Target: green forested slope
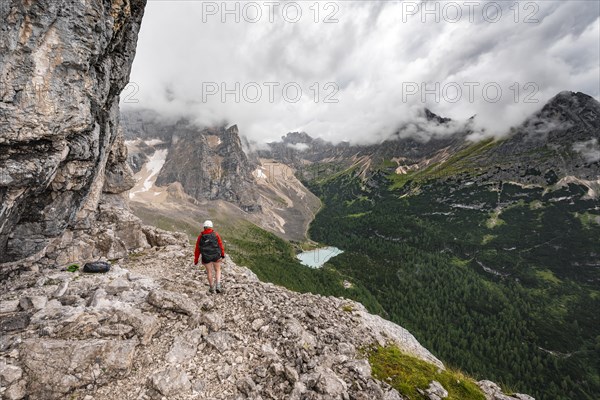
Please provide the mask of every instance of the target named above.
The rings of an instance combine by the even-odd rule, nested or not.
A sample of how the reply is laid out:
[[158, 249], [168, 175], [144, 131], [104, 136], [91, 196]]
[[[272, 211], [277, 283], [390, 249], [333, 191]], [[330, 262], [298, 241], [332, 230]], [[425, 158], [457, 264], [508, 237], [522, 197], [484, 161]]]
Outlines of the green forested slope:
[[467, 183], [469, 176], [449, 181], [426, 180], [417, 185], [408, 181], [399, 185], [382, 174], [373, 178], [368, 188], [349, 171], [333, 178], [309, 183], [311, 189], [322, 198], [324, 205], [310, 229], [311, 239], [342, 248], [346, 252], [331, 260], [329, 265], [371, 291], [389, 318], [410, 330], [428, 348], [443, 360], [476, 376], [501, 382], [517, 391], [534, 394], [538, 399], [600, 399], [599, 363], [600, 357], [600, 253], [599, 200], [585, 200], [585, 188], [575, 185], [545, 191], [541, 188], [526, 188], [510, 183], [481, 184]]

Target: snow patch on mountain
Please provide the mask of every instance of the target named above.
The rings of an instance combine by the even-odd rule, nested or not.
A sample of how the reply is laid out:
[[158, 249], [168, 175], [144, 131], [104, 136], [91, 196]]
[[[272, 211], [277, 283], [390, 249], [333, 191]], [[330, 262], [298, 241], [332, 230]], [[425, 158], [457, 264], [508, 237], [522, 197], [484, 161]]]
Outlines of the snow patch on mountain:
[[253, 173], [253, 175], [257, 178], [263, 179], [267, 179], [267, 176], [262, 169], [262, 168], [258, 167]]
[[156, 150], [152, 156], [150, 156], [148, 162], [143, 167], [140, 173], [136, 174], [138, 181], [134, 187], [130, 192], [129, 196], [132, 200], [138, 193], [147, 192], [154, 186], [158, 175], [165, 163], [168, 153], [168, 149], [162, 149], [160, 150]]
[[160, 144], [164, 144], [164, 141], [163, 141], [159, 139], [148, 139], [150, 140], [145, 140], [144, 143], [149, 146], [155, 146]]

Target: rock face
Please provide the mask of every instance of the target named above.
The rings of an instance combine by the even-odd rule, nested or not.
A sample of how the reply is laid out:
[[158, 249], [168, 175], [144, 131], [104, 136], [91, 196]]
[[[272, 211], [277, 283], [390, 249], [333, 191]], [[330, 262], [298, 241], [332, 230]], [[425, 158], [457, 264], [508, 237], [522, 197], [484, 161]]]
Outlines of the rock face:
[[[335, 399], [391, 400], [404, 398], [387, 384], [373, 377], [370, 364], [360, 350], [370, 345], [394, 343], [407, 353], [443, 368], [443, 364], [417, 342], [411, 334], [399, 326], [367, 313], [362, 305], [345, 299], [295, 293], [274, 285], [260, 282], [252, 272], [227, 260], [223, 272], [225, 294], [208, 295], [204, 270], [190, 265], [191, 248], [171, 245], [160, 249], [153, 248], [113, 266], [107, 275], [63, 272], [23, 273], [0, 282], [0, 303], [11, 305], [0, 310], [0, 395], [8, 399], [34, 399], [91, 398], [98, 400], [121, 398], [158, 399]], [[516, 399], [505, 395], [492, 382], [482, 381], [481, 386], [489, 399]], [[433, 381], [427, 392], [430, 398], [444, 393], [444, 387]], [[518, 399], [530, 398], [519, 394]]]
[[86, 2], [66, 0], [3, 0], [0, 9], [0, 18], [3, 22], [0, 40], [0, 262], [15, 261], [42, 252], [52, 239], [60, 238], [67, 229], [73, 231], [89, 228], [98, 215], [98, 206], [105, 194], [115, 195], [132, 187], [131, 172], [126, 163], [126, 151], [119, 128], [119, 94], [128, 81], [146, 0], [91, 0]]
[[[198, 200], [224, 200], [234, 203], [247, 212], [260, 211], [257, 192], [252, 174], [257, 165], [257, 160], [248, 158], [243, 148], [242, 140], [236, 125], [227, 128], [199, 128], [185, 119], [174, 121], [162, 119], [156, 114], [148, 110], [136, 111], [122, 111], [122, 120], [127, 140], [136, 140], [134, 148], [137, 149], [129, 156], [129, 163], [133, 169], [139, 171], [143, 164], [156, 148], [165, 148], [169, 150], [166, 160], [156, 180], [156, 185], [165, 187], [175, 182], [179, 182], [187, 194]], [[148, 146], [144, 140], [158, 140], [163, 143], [158, 146]]]
[[491, 150], [483, 154], [477, 162], [483, 168], [494, 166], [480, 179], [485, 180], [514, 180], [529, 184], [552, 185], [561, 179], [568, 176], [587, 181], [598, 181], [600, 174], [600, 103], [590, 96], [583, 93], [561, 92], [547, 103], [542, 109], [513, 131], [510, 137]]
[[128, 110], [121, 113], [122, 122], [125, 128], [130, 166], [135, 172], [136, 184], [130, 192], [131, 208], [148, 223], [156, 223], [151, 220], [156, 215], [178, 220], [182, 218], [181, 208], [187, 209], [185, 219], [192, 215], [207, 214], [207, 209], [227, 209], [230, 214], [241, 220], [248, 220], [288, 240], [300, 241], [305, 240], [308, 227], [320, 205], [320, 200], [297, 179], [294, 168], [278, 162], [257, 158], [255, 153], [245, 151], [243, 141], [236, 128], [201, 129], [182, 119], [175, 122], [148, 110]]

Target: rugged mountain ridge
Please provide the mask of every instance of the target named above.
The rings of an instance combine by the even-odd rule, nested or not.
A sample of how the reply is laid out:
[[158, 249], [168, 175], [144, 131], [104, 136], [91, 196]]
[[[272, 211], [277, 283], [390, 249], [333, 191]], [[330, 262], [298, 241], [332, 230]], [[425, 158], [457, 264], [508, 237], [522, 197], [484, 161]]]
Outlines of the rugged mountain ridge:
[[[202, 215], [209, 219], [206, 209], [214, 209], [212, 219], [221, 214], [232, 220], [248, 220], [288, 240], [304, 241], [309, 223], [320, 206], [319, 200], [298, 181], [292, 167], [266, 159], [259, 159], [256, 153], [249, 151], [249, 146], [235, 125], [227, 129], [223, 127], [201, 128], [185, 119], [170, 119], [150, 110], [122, 110], [122, 118], [129, 151], [128, 163], [136, 173], [136, 185], [130, 194], [133, 207], [139, 215], [149, 216], [149, 208], [168, 218], [180, 221], [189, 220], [189, 215]], [[174, 211], [182, 208], [188, 211]], [[237, 207], [243, 212], [235, 212]], [[184, 196], [191, 196], [191, 201]], [[164, 206], [158, 204], [165, 201]]]
[[[598, 306], [600, 229], [600, 154], [598, 146], [600, 110], [598, 102], [585, 94], [566, 92], [559, 94], [507, 137], [468, 143], [443, 161], [410, 170], [398, 171], [398, 164], [392, 160], [373, 167], [365, 177], [358, 165], [338, 160], [336, 169], [327, 160], [307, 165], [308, 186], [321, 197], [324, 207], [311, 224], [310, 237], [346, 251], [332, 260], [331, 265], [347, 274], [352, 281], [366, 286], [393, 320], [408, 326], [426, 345], [442, 358], [471, 372], [493, 377], [544, 399], [597, 398], [599, 394], [596, 339], [600, 320], [594, 311]], [[522, 328], [508, 332], [493, 327], [525, 324]], [[489, 337], [492, 331], [499, 332], [499, 337]]]
[[[503, 137], [495, 140], [473, 152], [468, 149], [478, 143], [470, 140], [471, 130], [468, 123], [462, 129], [452, 128], [452, 120], [440, 117], [428, 110], [424, 111], [425, 120], [436, 130], [447, 133], [439, 135], [419, 135], [418, 130], [408, 137], [402, 135], [402, 131], [378, 144], [368, 145], [351, 145], [347, 142], [333, 144], [320, 139], [315, 139], [303, 132], [289, 133], [278, 142], [269, 143], [269, 148], [259, 152], [261, 157], [268, 157], [295, 167], [306, 180], [316, 179], [316, 174], [329, 175], [335, 171], [329, 164], [338, 164], [338, 170], [359, 165], [358, 173], [365, 179], [382, 169], [402, 176], [425, 170], [436, 164], [442, 165], [454, 156], [454, 161], [460, 161], [463, 168], [478, 175], [480, 181], [492, 181], [509, 180], [529, 184], [550, 185], [565, 177], [571, 177], [586, 181], [596, 182], [600, 174], [600, 102], [583, 93], [561, 92], [518, 127], [514, 128]], [[310, 167], [311, 164], [321, 164], [318, 172]]]
[[[0, 18], [4, 21], [0, 43], [0, 262], [13, 262], [28, 257], [41, 258], [51, 241], [56, 251], [78, 251], [72, 237], [83, 237], [99, 217], [99, 205], [103, 203], [105, 211], [127, 207], [119, 194], [129, 189], [133, 184], [131, 171], [126, 163], [126, 150], [119, 127], [119, 94], [128, 81], [146, 0], [94, 0], [87, 2], [64, 0], [39, 0], [33, 1], [5, 0], [0, 8]], [[137, 247], [146, 239], [139, 237], [126, 244], [107, 228], [102, 230], [122, 254], [128, 246]], [[140, 228], [140, 221], [131, 216], [128, 221]], [[3, 271], [26, 263], [3, 265]], [[94, 247], [95, 240], [85, 244]], [[129, 229], [116, 229], [125, 232]]]
[[[173, 122], [159, 118], [157, 114], [147, 110], [139, 111], [124, 111], [122, 119], [126, 138], [130, 140], [143, 139], [158, 139], [165, 143], [160, 147], [168, 150], [167, 158], [157, 177], [156, 185], [165, 186], [179, 181], [187, 194], [198, 200], [225, 200], [236, 204], [246, 212], [260, 212], [260, 207], [252, 173], [258, 165], [257, 158], [249, 158], [243, 148], [242, 140], [237, 126], [212, 128], [200, 128], [185, 119], [179, 119]], [[130, 155], [130, 163], [134, 169], [140, 168], [149, 155], [143, 148]], [[147, 151], [152, 153], [154, 148]]]
[[495, 180], [510, 179], [542, 185], [552, 185], [560, 179], [569, 176], [588, 181], [597, 181], [600, 177], [600, 109], [600, 103], [590, 96], [583, 93], [561, 92], [553, 98], [538, 112], [532, 116], [520, 126], [512, 130], [509, 137], [473, 159], [482, 169], [493, 164], [499, 167], [488, 177]]
[[[429, 110], [424, 108], [419, 121], [398, 131], [395, 135], [378, 143], [366, 145], [355, 145], [345, 142], [334, 144], [319, 138], [315, 139], [305, 132], [291, 132], [281, 138], [281, 141], [268, 143], [268, 148], [257, 151], [260, 157], [271, 158], [292, 166], [302, 174], [306, 173], [308, 179], [312, 179], [311, 174], [315, 171], [307, 171], [307, 163], [340, 163], [347, 167], [354, 164], [361, 164], [361, 174], [368, 175], [385, 161], [393, 160], [398, 169], [412, 170], [424, 167], [432, 163], [442, 161], [448, 158], [450, 154], [457, 152], [465, 143], [465, 138], [469, 131], [453, 124], [452, 120], [438, 116]], [[444, 135], [435, 133], [435, 129], [454, 133]]]

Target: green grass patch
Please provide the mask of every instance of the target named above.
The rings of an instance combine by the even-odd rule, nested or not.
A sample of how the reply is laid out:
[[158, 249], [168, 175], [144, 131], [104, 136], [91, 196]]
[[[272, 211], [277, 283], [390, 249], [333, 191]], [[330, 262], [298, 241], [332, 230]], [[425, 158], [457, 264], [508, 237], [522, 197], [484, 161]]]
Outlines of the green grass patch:
[[80, 266], [77, 264], [72, 264], [68, 266], [67, 269], [68, 272], [75, 272], [79, 270]]
[[492, 241], [497, 237], [497, 235], [493, 235], [488, 234], [484, 235], [482, 241], [482, 245], [484, 245], [488, 244]]
[[360, 218], [366, 216], [371, 213], [370, 211], [368, 212], [363, 212], [347, 215], [347, 218]]
[[354, 311], [354, 309], [352, 305], [350, 304], [345, 304], [342, 306], [342, 310], [346, 312], [350, 312]]
[[392, 345], [384, 347], [378, 346], [368, 351], [368, 359], [372, 367], [373, 376], [378, 379], [387, 382], [404, 396], [413, 399], [419, 399], [428, 400], [427, 396], [419, 393], [419, 389], [423, 390], [427, 389], [432, 381], [438, 381], [448, 392], [447, 400], [485, 400], [485, 396], [473, 379], [458, 371], [449, 369], [441, 370], [436, 366], [404, 353], [396, 346]]
[[596, 225], [600, 224], [600, 215], [596, 215], [588, 212], [582, 213], [577, 212], [576, 211], [575, 216], [581, 223], [584, 228], [589, 228], [595, 225]]
[[384, 159], [379, 165], [376, 169], [387, 169], [394, 168], [394, 169], [398, 167], [398, 163], [395, 162], [389, 159]]
[[390, 190], [395, 190], [400, 189], [406, 185], [406, 184], [414, 179], [419, 176], [418, 170], [414, 172], [410, 172], [406, 174], [401, 174], [393, 173], [388, 175], [389, 180], [391, 181]]
[[557, 278], [553, 272], [549, 270], [536, 270], [535, 273], [536, 276], [546, 282], [554, 284], [560, 284], [563, 282], [558, 278]]
[[542, 202], [538, 200], [534, 200], [536, 201], [532, 201], [529, 205], [530, 210], [534, 210], [533, 211], [543, 208], [544, 206]]
[[446, 161], [434, 164], [422, 170], [411, 173], [401, 175], [393, 173], [388, 176], [392, 183], [389, 189], [394, 190], [401, 188], [410, 181], [421, 183], [428, 181], [466, 173], [473, 174], [479, 169], [474, 159], [499, 143], [493, 139], [488, 139], [473, 144], [456, 153]]
[[488, 229], [492, 229], [499, 226], [504, 225], [506, 222], [500, 218], [502, 211], [501, 209], [497, 209], [491, 214], [489, 219], [486, 222], [486, 226]]

